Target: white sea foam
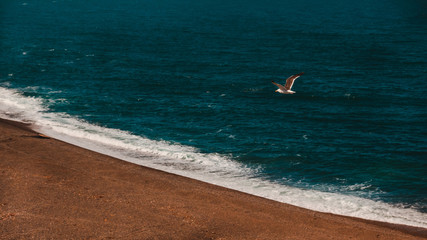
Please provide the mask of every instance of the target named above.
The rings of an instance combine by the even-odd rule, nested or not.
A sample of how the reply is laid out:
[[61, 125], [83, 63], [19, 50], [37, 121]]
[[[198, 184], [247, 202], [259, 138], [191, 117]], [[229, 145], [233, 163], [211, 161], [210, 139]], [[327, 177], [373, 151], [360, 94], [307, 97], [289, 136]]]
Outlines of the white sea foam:
[[[31, 123], [42, 133], [73, 144], [141, 165], [150, 167], [185, 176], [270, 199], [318, 211], [387, 222], [427, 228], [427, 215], [412, 209], [396, 207], [386, 203], [348, 195], [297, 188], [261, 179], [256, 177], [256, 170], [248, 168], [242, 164], [233, 160], [230, 156], [208, 153], [202, 153], [196, 148], [164, 141], [155, 141], [120, 130], [107, 128], [89, 123], [64, 113], [57, 113], [49, 111], [49, 104], [53, 102], [39, 98], [25, 96], [17, 91], [0, 87], [0, 117], [24, 122]], [[367, 185], [362, 184], [349, 186], [349, 188], [363, 189]]]

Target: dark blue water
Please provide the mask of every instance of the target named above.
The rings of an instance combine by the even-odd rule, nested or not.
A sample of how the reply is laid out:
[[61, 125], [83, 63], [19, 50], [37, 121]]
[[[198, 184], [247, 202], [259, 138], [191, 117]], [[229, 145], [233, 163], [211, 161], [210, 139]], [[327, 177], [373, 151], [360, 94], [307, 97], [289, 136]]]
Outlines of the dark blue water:
[[[260, 178], [295, 187], [358, 196], [427, 213], [427, 57], [427, 4], [423, 1], [410, 0], [376, 1], [301, 1], [257, 0], [241, 1], [185, 0], [137, 1], [29, 0], [25, 1], [1, 1], [0, 9], [0, 85], [8, 89], [15, 89], [25, 96], [44, 100], [49, 112], [67, 114], [95, 125], [127, 131], [137, 136], [195, 147], [203, 153], [219, 153], [257, 171]], [[282, 83], [288, 76], [304, 71], [304, 75], [295, 81], [293, 95], [279, 95], [271, 80]]]

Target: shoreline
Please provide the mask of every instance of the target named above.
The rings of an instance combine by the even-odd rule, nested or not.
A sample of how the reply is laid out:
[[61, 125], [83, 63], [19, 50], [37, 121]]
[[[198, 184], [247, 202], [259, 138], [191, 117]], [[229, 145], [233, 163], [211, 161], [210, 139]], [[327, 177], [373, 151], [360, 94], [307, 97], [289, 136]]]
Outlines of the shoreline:
[[0, 182], [3, 186], [0, 193], [0, 239], [49, 238], [97, 238], [220, 239], [391, 239], [427, 239], [427, 229], [318, 212], [297, 207], [169, 173], [141, 166], [88, 150], [51, 138], [40, 135], [27, 124], [0, 119], [0, 150], [2, 157], [0, 164]]

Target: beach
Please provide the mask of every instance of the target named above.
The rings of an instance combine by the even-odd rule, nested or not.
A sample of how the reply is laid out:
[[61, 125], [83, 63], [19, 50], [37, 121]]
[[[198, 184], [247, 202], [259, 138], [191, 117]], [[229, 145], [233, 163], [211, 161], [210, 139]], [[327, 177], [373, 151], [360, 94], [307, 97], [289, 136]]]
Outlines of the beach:
[[71, 145], [34, 132], [29, 125], [2, 119], [0, 125], [0, 225], [0, 239], [7, 239], [423, 239], [427, 238], [427, 229], [372, 221], [317, 212], [300, 208], [168, 173], [140, 166]]

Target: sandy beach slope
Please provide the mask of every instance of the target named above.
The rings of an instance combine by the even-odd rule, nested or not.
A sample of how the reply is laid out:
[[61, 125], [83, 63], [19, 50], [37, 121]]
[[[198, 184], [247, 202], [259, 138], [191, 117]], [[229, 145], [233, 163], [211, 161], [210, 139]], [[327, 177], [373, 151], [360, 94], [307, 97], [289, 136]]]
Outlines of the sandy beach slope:
[[370, 221], [316, 212], [265, 199], [179, 176], [139, 166], [39, 135], [23, 124], [4, 120], [0, 120], [0, 239], [295, 239], [427, 239], [426, 229]]

